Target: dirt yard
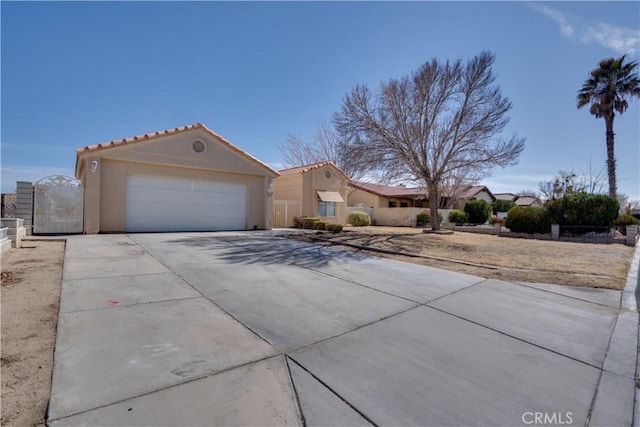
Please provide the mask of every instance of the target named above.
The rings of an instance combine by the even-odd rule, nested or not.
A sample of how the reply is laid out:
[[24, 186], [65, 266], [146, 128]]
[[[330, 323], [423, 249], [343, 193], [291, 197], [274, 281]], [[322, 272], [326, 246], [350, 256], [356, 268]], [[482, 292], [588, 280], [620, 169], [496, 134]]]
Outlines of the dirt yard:
[[368, 251], [373, 255], [462, 272], [482, 277], [502, 280], [558, 284], [572, 286], [586, 286], [616, 289], [624, 288], [634, 248], [620, 244], [593, 244], [530, 240], [461, 232], [447, 235], [441, 234], [424, 234], [420, 228], [390, 227], [347, 227], [344, 232], [337, 234], [310, 234], [291, 237], [323, 244], [361, 246], [415, 255], [410, 256]]
[[26, 248], [8, 250], [1, 256], [1, 393], [2, 407], [0, 425], [5, 426], [25, 426], [44, 425], [45, 415], [50, 393], [52, 370], [65, 243], [57, 241], [26, 241]]

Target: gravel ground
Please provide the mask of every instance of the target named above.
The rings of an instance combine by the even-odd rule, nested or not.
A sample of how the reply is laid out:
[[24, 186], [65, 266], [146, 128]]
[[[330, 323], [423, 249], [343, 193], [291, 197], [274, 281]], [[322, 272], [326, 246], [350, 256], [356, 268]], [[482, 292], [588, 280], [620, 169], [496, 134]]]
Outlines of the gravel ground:
[[50, 392], [57, 321], [65, 243], [57, 241], [27, 241], [24, 248], [10, 250], [2, 254], [1, 261], [1, 393], [2, 407], [0, 425], [10, 427], [43, 425]]

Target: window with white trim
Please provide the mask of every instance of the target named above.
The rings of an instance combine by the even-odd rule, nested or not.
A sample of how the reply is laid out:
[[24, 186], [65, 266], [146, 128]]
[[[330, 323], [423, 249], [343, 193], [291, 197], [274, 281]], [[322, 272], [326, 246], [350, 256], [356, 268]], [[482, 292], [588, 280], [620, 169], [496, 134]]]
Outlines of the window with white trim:
[[328, 202], [322, 201], [319, 197], [318, 200], [317, 216], [322, 217], [333, 217], [335, 216], [336, 208], [336, 202]]

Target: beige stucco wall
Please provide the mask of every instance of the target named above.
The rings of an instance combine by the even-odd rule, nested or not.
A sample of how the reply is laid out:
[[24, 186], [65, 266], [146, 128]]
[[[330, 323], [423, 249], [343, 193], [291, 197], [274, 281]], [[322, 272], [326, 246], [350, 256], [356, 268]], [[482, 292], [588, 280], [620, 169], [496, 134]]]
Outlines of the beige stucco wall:
[[[196, 130], [113, 148], [100, 150], [82, 156], [77, 178], [81, 180], [85, 188], [85, 233], [112, 232], [121, 232], [125, 231], [126, 184], [128, 175], [145, 175], [203, 180], [243, 184], [247, 186], [247, 229], [267, 229], [271, 227], [271, 212], [270, 179], [276, 177], [274, 173], [227, 147], [202, 130]], [[207, 149], [202, 153], [195, 153], [190, 146], [195, 139], [203, 141]], [[93, 173], [90, 166], [93, 160], [98, 160], [97, 170]]]
[[[312, 189], [305, 193], [307, 200], [303, 200], [303, 215], [317, 216], [318, 202], [318, 198], [317, 191], [335, 191], [339, 193], [345, 202], [336, 202], [336, 215], [332, 217], [321, 217], [325, 222], [346, 224], [347, 188], [348, 181], [346, 177], [337, 169], [329, 165], [320, 168], [311, 170], [304, 175], [304, 179], [303, 186]], [[331, 177], [325, 176], [328, 171]]]
[[296, 173], [297, 174], [285, 175], [274, 179], [274, 200], [278, 200], [301, 201], [303, 192], [302, 181], [302, 174]]
[[[331, 217], [322, 217], [325, 222], [346, 224], [347, 187], [348, 181], [341, 171], [330, 165], [310, 170], [304, 173], [296, 173], [279, 177], [274, 180], [274, 200], [293, 200], [302, 202], [301, 213], [302, 216], [317, 216], [318, 200], [317, 191], [334, 191], [339, 192], [345, 202], [336, 202], [336, 215]], [[327, 178], [325, 174], [328, 170], [331, 176]]]
[[389, 208], [389, 202], [396, 202], [396, 207], [401, 207], [401, 203], [407, 203], [409, 207], [419, 207], [426, 208], [429, 206], [428, 201], [415, 201], [406, 199], [392, 198], [379, 196], [364, 190], [359, 189], [355, 189], [349, 194], [348, 201], [348, 206], [354, 206], [359, 203], [364, 203], [367, 207], [378, 208]]
[[355, 206], [359, 203], [361, 203], [368, 207], [380, 207], [379, 202], [380, 197], [376, 195], [366, 191], [356, 188], [349, 194], [347, 202], [348, 206]]
[[417, 218], [417, 214], [421, 213], [425, 209], [408, 207], [404, 208], [397, 208], [379, 207], [374, 209], [373, 218], [377, 226], [405, 226], [412, 227], [416, 226]]

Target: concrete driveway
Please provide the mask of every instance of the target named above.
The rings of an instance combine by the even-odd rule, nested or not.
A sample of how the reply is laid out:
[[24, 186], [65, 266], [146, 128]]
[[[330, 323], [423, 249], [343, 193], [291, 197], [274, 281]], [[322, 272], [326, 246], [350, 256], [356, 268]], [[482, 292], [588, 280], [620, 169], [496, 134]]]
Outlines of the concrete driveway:
[[637, 311], [621, 308], [621, 292], [542, 285], [507, 283], [284, 239], [271, 232], [187, 233], [75, 236], [67, 241], [51, 400], [48, 415], [50, 426], [101, 425], [397, 425], [515, 425], [552, 424], [575, 425], [630, 425], [633, 421], [638, 323]]

